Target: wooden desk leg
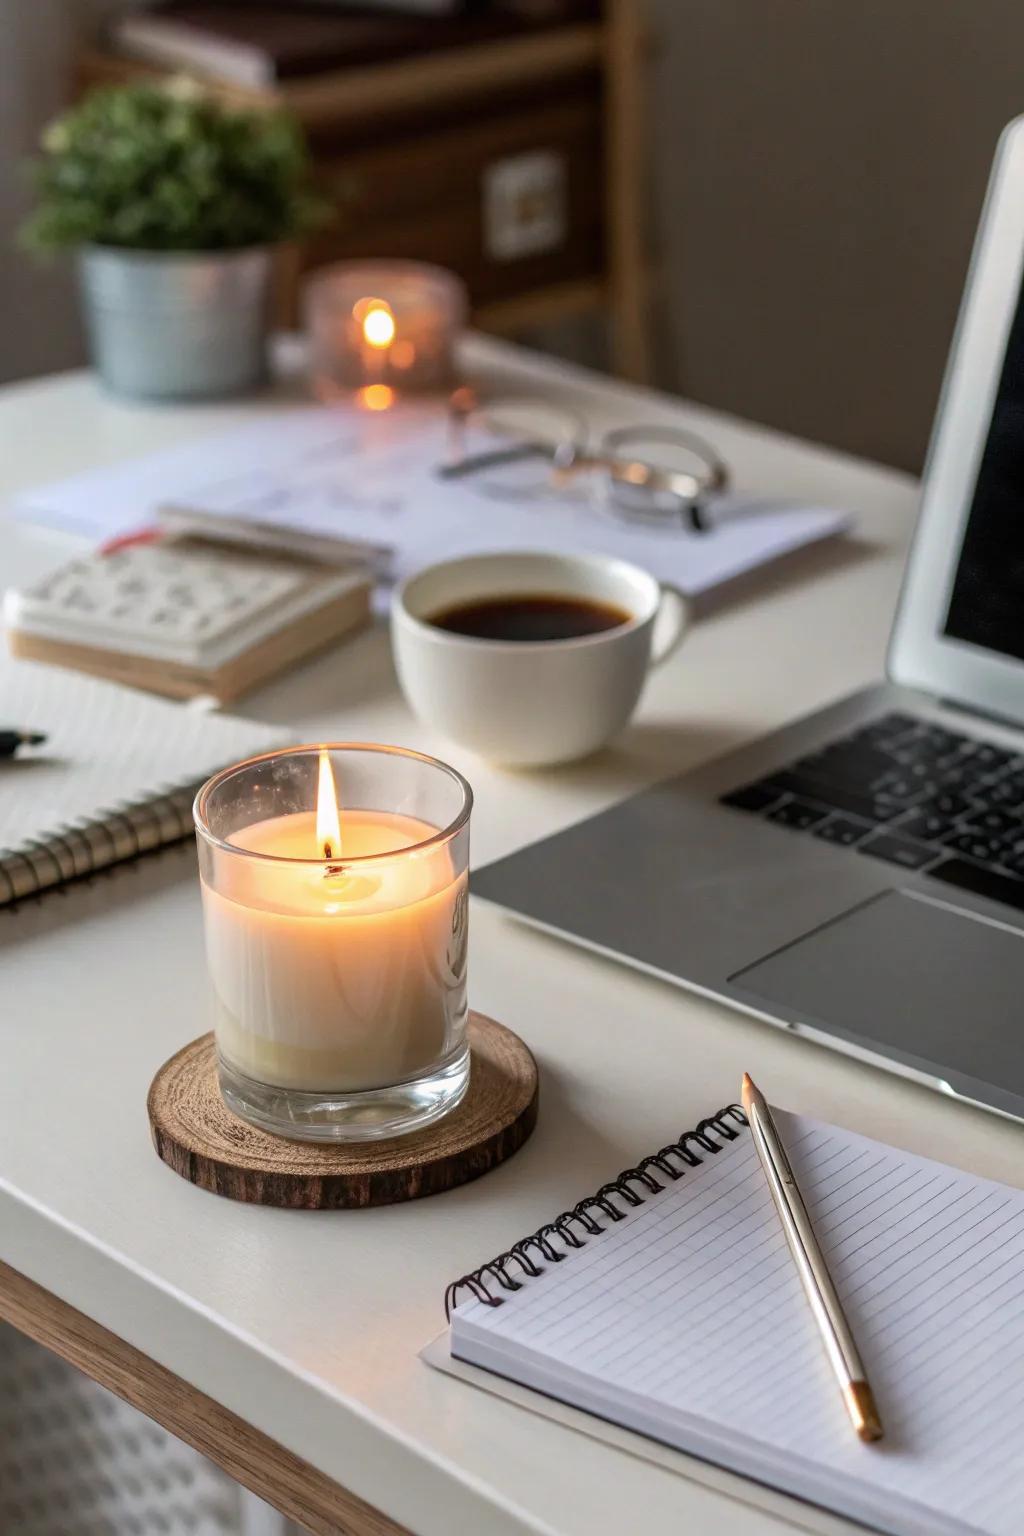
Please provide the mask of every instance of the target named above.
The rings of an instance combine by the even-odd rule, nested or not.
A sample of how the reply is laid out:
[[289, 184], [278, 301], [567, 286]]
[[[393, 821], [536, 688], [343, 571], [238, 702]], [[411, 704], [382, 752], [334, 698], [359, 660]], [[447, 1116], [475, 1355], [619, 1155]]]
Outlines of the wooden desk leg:
[[617, 375], [635, 382], [649, 382], [651, 374], [649, 323], [647, 296], [647, 189], [649, 184], [643, 116], [643, 84], [644, 58], [642, 0], [606, 0], [605, 49], [606, 140], [605, 161], [608, 257], [613, 367]]
[[317, 1536], [407, 1536], [411, 1533], [135, 1348], [0, 1261], [0, 1318], [117, 1395], [217, 1464], [233, 1478]]

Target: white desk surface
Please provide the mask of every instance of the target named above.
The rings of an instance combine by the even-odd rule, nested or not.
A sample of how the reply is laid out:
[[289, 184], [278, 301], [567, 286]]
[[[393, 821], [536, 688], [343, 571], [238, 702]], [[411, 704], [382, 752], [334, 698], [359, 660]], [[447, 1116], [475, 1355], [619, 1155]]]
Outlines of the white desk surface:
[[[542, 1066], [542, 1110], [536, 1135], [509, 1164], [474, 1184], [432, 1200], [358, 1213], [295, 1213], [246, 1207], [201, 1192], [174, 1176], [151, 1152], [145, 1094], [157, 1065], [205, 1026], [199, 899], [191, 851], [181, 850], [10, 914], [0, 922], [0, 1257], [210, 1395], [421, 1536], [625, 1533], [665, 1536], [706, 1529], [780, 1536], [789, 1523], [427, 1369], [417, 1352], [441, 1327], [444, 1284], [505, 1247], [707, 1112], [735, 1098], [745, 1068], [780, 1102], [993, 1177], [1020, 1182], [1020, 1129], [536, 933], [478, 905], [472, 915], [471, 1000], [524, 1035]], [[245, 700], [244, 713], [288, 724], [299, 738], [351, 737], [409, 744], [450, 757], [475, 786], [474, 859], [479, 863], [580, 818], [646, 782], [701, 760], [879, 675], [916, 496], [910, 478], [478, 340], [469, 352], [476, 369], [558, 382], [602, 422], [657, 416], [697, 426], [728, 455], [743, 486], [851, 507], [859, 517], [856, 543], [806, 554], [718, 604], [649, 686], [637, 719], [619, 743], [583, 766], [518, 776], [488, 769], [416, 726], [400, 699], [380, 627]], [[0, 493], [244, 420], [268, 404], [159, 409], [102, 400], [88, 376], [75, 374], [0, 391]], [[0, 520], [0, 584], [22, 579], [67, 555], [68, 543]]]

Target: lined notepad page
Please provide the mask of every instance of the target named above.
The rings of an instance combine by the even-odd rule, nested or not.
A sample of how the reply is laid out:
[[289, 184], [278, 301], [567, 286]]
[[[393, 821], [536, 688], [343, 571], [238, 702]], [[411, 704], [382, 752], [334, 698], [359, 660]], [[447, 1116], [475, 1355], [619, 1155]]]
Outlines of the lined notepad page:
[[5, 657], [0, 658], [0, 723], [2, 727], [46, 732], [46, 746], [0, 765], [0, 849], [13, 849], [76, 822], [97, 820], [119, 804], [142, 801], [172, 787], [199, 781], [237, 759], [272, 748], [282, 734], [268, 727], [191, 708], [68, 670]]
[[900, 1536], [973, 1532], [1017, 1536], [1024, 1530], [1024, 1194], [823, 1124], [779, 1112], [778, 1124], [877, 1396], [887, 1434], [877, 1446], [856, 1441], [830, 1372], [748, 1132], [569, 1256], [491, 1310], [474, 1299], [458, 1306], [452, 1324], [452, 1353], [620, 1423]]

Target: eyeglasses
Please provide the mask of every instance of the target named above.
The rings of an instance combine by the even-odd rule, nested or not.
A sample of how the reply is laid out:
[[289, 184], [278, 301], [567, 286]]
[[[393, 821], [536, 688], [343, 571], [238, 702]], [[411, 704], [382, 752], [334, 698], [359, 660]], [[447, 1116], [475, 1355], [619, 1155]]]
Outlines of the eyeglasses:
[[481, 403], [462, 390], [451, 401], [449, 421], [450, 458], [437, 472], [443, 479], [471, 478], [484, 494], [507, 501], [535, 501], [549, 497], [584, 496], [615, 517], [669, 527], [673, 525], [699, 533], [707, 531], [706, 499], [729, 488], [728, 465], [704, 439], [686, 430], [643, 424], [608, 431], [593, 449], [588, 446], [589, 431], [585, 419], [559, 403], [542, 397], [497, 399]]

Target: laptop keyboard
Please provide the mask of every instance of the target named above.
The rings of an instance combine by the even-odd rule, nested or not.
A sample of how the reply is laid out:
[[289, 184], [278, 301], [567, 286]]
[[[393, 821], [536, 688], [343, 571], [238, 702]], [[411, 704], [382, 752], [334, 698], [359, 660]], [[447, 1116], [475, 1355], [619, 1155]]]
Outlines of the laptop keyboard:
[[722, 803], [790, 829], [935, 878], [946, 883], [1024, 910], [1024, 756], [925, 720], [894, 711], [777, 770], [722, 797]]

